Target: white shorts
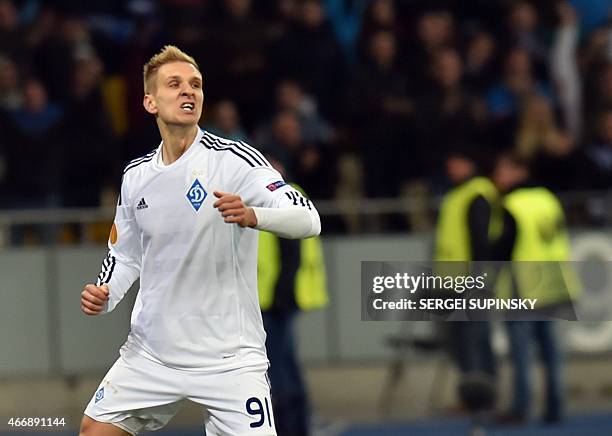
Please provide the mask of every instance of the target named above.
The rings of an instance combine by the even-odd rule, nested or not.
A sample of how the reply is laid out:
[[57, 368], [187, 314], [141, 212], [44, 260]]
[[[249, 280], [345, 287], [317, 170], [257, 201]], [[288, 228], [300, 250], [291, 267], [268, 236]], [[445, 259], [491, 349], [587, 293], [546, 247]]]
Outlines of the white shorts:
[[145, 430], [156, 430], [166, 425], [179, 409], [186, 399], [204, 405], [204, 419], [207, 436], [238, 435], [276, 436], [266, 364], [213, 373], [185, 371], [166, 367], [132, 351], [127, 351], [118, 359], [105, 376], [85, 410], [84, 414], [99, 422], [111, 423], [133, 435]]

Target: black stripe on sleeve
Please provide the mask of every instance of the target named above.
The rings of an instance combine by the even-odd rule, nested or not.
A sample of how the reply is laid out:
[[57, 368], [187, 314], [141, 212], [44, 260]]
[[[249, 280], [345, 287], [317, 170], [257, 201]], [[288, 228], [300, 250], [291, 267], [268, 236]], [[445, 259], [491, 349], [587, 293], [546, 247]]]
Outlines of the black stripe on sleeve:
[[131, 169], [136, 167], [144, 163], [151, 161], [154, 157], [154, 155], [149, 156], [151, 157], [145, 158], [144, 158], [136, 162], [129, 164], [124, 170], [124, 174]]
[[266, 166], [265, 162], [254, 153], [250, 151], [240, 143], [239, 144], [238, 142], [234, 144], [237, 148], [243, 151], [253, 158], [260, 166]]
[[102, 267], [102, 271], [100, 273], [97, 278], [96, 285], [100, 286], [109, 282], [113, 274], [116, 262], [116, 258], [110, 254], [110, 251], [103, 261]]
[[107, 283], [111, 280], [114, 270], [116, 263], [116, 258], [113, 256], [111, 256], [111, 264], [110, 269], [108, 273], [107, 280], [106, 278], [105, 283]]
[[128, 162], [128, 166], [131, 164], [136, 163], [142, 160], [150, 157], [156, 153], [157, 152], [157, 148], [152, 151], [144, 155], [134, 159]]
[[232, 148], [222, 148], [217, 145], [209, 143], [204, 138], [200, 141], [205, 147], [211, 150], [220, 151], [229, 151], [246, 162], [249, 166], [254, 167], [256, 166], [252, 161]]
[[272, 167], [268, 160], [267, 160], [259, 150], [243, 141], [239, 141], [239, 145], [240, 144], [244, 147], [250, 150], [258, 156], [259, 156], [262, 161], [264, 162], [264, 166]]
[[250, 161], [254, 163], [253, 167], [254, 166], [264, 166], [265, 164], [260, 160], [256, 156], [248, 150], [242, 147], [236, 142], [225, 141], [220, 138], [215, 137], [205, 132], [203, 138], [206, 137], [206, 139], [209, 143], [217, 145], [220, 147], [228, 149], [237, 149], [243, 156], [248, 157]]
[[137, 166], [141, 164], [142, 163], [150, 161], [155, 155], [157, 153], [158, 149], [156, 147], [155, 149], [148, 153], [142, 156], [132, 160], [127, 164], [123, 172], [124, 175], [128, 170]]

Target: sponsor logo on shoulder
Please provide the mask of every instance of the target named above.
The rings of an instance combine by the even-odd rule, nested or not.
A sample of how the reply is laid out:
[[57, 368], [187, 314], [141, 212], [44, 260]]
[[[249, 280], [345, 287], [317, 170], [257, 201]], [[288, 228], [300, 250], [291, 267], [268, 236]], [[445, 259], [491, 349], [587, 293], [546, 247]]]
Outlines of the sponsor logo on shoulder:
[[278, 189], [286, 185], [286, 182], [280, 180], [267, 185], [266, 187], [269, 191], [273, 192]]

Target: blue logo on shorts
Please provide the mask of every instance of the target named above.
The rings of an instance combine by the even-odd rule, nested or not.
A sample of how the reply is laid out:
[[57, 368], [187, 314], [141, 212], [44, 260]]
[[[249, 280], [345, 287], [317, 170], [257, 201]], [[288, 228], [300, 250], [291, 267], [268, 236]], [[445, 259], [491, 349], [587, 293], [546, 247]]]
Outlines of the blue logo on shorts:
[[207, 197], [207, 193], [204, 189], [200, 183], [198, 179], [196, 179], [191, 186], [188, 191], [186, 195], [189, 201], [192, 205], [196, 212], [198, 211], [206, 197]]
[[102, 387], [96, 392], [95, 397], [95, 404], [104, 398], [104, 387]]

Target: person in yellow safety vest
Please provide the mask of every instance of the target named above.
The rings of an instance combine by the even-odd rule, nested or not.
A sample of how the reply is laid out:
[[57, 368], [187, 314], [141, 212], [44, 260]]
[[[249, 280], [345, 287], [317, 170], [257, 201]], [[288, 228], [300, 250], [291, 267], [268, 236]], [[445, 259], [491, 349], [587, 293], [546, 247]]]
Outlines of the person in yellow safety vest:
[[[270, 363], [269, 374], [273, 407], [277, 431], [279, 435], [305, 436], [310, 434], [309, 424], [310, 418], [308, 399], [297, 356], [294, 336], [295, 316], [298, 311], [305, 311], [324, 308], [328, 303], [328, 297], [322, 245], [319, 237], [300, 240], [282, 239], [269, 232], [260, 232], [258, 258], [258, 285], [260, 305], [266, 333], [266, 346]], [[299, 186], [293, 185], [296, 189], [300, 190]]]
[[[503, 195], [503, 231], [496, 245], [495, 260], [512, 261], [512, 268], [501, 270], [495, 290], [498, 298], [508, 298], [517, 294], [522, 298], [538, 297], [547, 305], [561, 304], [570, 300], [569, 283], [564, 282], [562, 270], [558, 263], [545, 264], [549, 261], [568, 261], [570, 250], [563, 211], [557, 198], [548, 189], [530, 182], [529, 163], [511, 153], [505, 153], [498, 158], [493, 175], [493, 181]], [[516, 424], [528, 420], [531, 407], [529, 373], [533, 358], [532, 344], [537, 344], [546, 370], [546, 402], [544, 421], [549, 423], [561, 420], [563, 416], [564, 402], [562, 371], [562, 359], [555, 333], [555, 321], [505, 321], [509, 338], [511, 359], [514, 369], [514, 393], [512, 405], [508, 413], [500, 418], [500, 422]], [[557, 276], [556, 280], [542, 280], [542, 274], [533, 274], [532, 266], [536, 266], [550, 276]], [[538, 261], [526, 263], [520, 261]]]
[[[470, 146], [459, 146], [446, 159], [446, 172], [454, 187], [442, 198], [436, 233], [434, 260], [439, 262], [458, 261], [467, 263], [456, 265], [460, 268], [468, 268], [468, 261], [484, 261], [489, 259], [492, 240], [500, 230], [501, 220], [497, 189], [489, 179], [478, 175], [484, 157], [482, 153]], [[461, 373], [482, 372], [494, 379], [496, 370], [495, 360], [490, 339], [490, 324], [486, 321], [463, 321], [444, 324], [447, 345]], [[452, 264], [438, 264], [437, 267], [447, 270]]]

